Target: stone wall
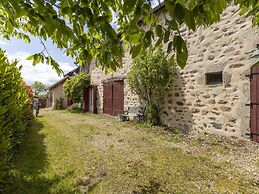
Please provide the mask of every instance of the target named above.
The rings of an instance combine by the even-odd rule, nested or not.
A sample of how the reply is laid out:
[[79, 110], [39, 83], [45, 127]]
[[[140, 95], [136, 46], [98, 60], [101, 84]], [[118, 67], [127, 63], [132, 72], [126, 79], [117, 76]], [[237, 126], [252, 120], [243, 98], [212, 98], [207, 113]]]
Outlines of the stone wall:
[[[209, 131], [216, 133], [224, 133], [225, 135], [244, 136], [249, 130], [249, 108], [244, 105], [250, 101], [249, 92], [250, 85], [249, 80], [246, 76], [250, 70], [251, 60], [250, 58], [259, 38], [258, 30], [253, 29], [251, 23], [251, 19], [245, 19], [238, 14], [236, 6], [230, 6], [224, 11], [221, 21], [205, 29], [200, 27], [195, 33], [191, 32], [185, 28], [180, 29], [182, 34], [188, 42], [188, 46], [189, 56], [187, 65], [183, 70], [179, 70], [178, 78], [174, 83], [170, 92], [165, 98], [163, 104], [163, 108], [161, 116], [163, 123], [171, 127], [177, 127], [188, 131], [194, 129], [196, 130]], [[102, 109], [103, 90], [102, 81], [115, 77], [126, 78], [131, 65], [130, 55], [126, 52], [123, 62], [123, 68], [112, 74], [106, 74], [97, 68], [93, 67], [91, 71], [92, 84], [98, 86], [98, 112], [101, 113]], [[129, 105], [136, 105], [140, 103], [138, 97], [131, 92], [125, 80], [124, 94], [124, 105], [126, 110]], [[206, 84], [206, 73], [223, 72], [223, 84], [209, 85]], [[158, 15], [162, 13], [157, 12]]]
[[[242, 136], [249, 132], [249, 108], [244, 105], [250, 101], [250, 84], [249, 80], [246, 76], [250, 71], [251, 60], [250, 58], [259, 38], [259, 32], [251, 28], [251, 20], [242, 18], [238, 13], [236, 6], [229, 6], [223, 14], [221, 21], [206, 29], [202, 28], [198, 29], [195, 33], [191, 33], [182, 28], [182, 32], [188, 42], [189, 57], [187, 66], [183, 70], [179, 72], [179, 77], [174, 84], [170, 94], [166, 98], [164, 104], [164, 109], [162, 115], [163, 121], [170, 126], [182, 128], [187, 131], [192, 129], [201, 130], [210, 130], [208, 131], [223, 133], [227, 135]], [[220, 72], [223, 71], [223, 83], [218, 85], [206, 85], [206, 74], [213, 72]]]
[[106, 74], [105, 72], [100, 70], [99, 68], [94, 65], [96, 64], [91, 64], [90, 73], [91, 71], [91, 83], [92, 85], [96, 85], [98, 89], [97, 102], [97, 112], [99, 113], [103, 113], [103, 82], [107, 80], [116, 79], [123, 79], [124, 81], [124, 110], [127, 110], [128, 106], [136, 106], [140, 104], [140, 100], [139, 100], [138, 96], [131, 91], [127, 82], [127, 74], [130, 70], [130, 69], [132, 62], [129, 52], [126, 52], [122, 62], [123, 63], [123, 67], [119, 69], [115, 72]]

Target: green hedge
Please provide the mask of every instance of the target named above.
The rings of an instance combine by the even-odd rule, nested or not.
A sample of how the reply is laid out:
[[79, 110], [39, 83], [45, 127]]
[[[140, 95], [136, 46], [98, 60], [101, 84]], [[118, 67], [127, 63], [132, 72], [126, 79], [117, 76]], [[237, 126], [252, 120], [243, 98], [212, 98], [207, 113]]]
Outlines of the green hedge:
[[24, 132], [28, 124], [28, 113], [30, 100], [27, 93], [27, 90], [21, 77], [19, 68], [17, 68], [17, 62], [9, 62], [4, 52], [0, 48], [0, 194], [2, 189], [1, 186], [5, 181], [10, 169], [11, 163], [16, 151], [19, 144], [21, 143]]

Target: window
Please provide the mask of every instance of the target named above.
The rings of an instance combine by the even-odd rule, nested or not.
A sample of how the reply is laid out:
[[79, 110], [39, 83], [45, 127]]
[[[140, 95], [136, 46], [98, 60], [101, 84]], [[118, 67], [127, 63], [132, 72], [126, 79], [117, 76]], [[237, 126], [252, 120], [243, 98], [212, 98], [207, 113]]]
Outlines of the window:
[[206, 85], [215, 85], [222, 84], [223, 81], [222, 72], [215, 72], [211, 73], [207, 73], [206, 76]]

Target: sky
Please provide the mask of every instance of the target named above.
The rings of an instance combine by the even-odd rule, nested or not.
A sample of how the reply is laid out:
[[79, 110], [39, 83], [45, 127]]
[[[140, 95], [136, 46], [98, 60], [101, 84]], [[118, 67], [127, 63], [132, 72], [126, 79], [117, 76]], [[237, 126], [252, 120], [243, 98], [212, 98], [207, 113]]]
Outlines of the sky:
[[[19, 40], [13, 37], [10, 41], [4, 39], [0, 37], [0, 48], [6, 51], [7, 56], [11, 61], [16, 59], [19, 61], [18, 65], [22, 65], [21, 74], [25, 82], [30, 85], [35, 81], [39, 81], [48, 86], [52, 85], [57, 81], [61, 79], [53, 69], [49, 65], [40, 63], [35, 66], [32, 66], [32, 61], [26, 60], [27, 57], [33, 54], [41, 52], [44, 49], [39, 39], [35, 37], [31, 37], [31, 43], [25, 43], [24, 40]], [[66, 73], [72, 70], [77, 67], [74, 63], [73, 59], [65, 55], [64, 52], [59, 49], [53, 44], [51, 40], [46, 40], [45, 44], [48, 50], [51, 55], [59, 64], [61, 69]], [[153, 8], [156, 4], [157, 6], [157, 1], [153, 0], [152, 4]], [[112, 26], [115, 28], [118, 26], [114, 25]]]
[[[31, 43], [27, 44], [23, 40], [19, 40], [13, 37], [10, 41], [4, 39], [0, 37], [0, 48], [6, 51], [6, 55], [10, 61], [17, 59], [19, 61], [18, 65], [22, 65], [21, 74], [25, 82], [30, 85], [35, 81], [39, 81], [48, 86], [49, 86], [57, 81], [62, 78], [58, 76], [56, 72], [52, 69], [50, 65], [40, 63], [35, 66], [32, 66], [32, 61], [26, 60], [27, 57], [31, 55], [42, 51], [43, 47], [38, 38], [32, 37]], [[59, 49], [53, 44], [51, 40], [47, 40], [45, 43], [48, 50], [52, 56], [59, 64], [62, 70], [66, 73], [72, 70], [76, 67], [72, 58], [68, 57]]]

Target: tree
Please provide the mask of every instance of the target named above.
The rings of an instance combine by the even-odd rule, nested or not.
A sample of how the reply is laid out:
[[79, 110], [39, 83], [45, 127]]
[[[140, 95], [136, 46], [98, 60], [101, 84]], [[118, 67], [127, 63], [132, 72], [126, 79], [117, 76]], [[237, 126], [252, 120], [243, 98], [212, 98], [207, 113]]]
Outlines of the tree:
[[31, 85], [34, 91], [34, 94], [37, 95], [40, 93], [45, 91], [46, 90], [46, 86], [42, 83], [38, 81], [34, 81], [36, 82], [32, 82], [34, 83]]
[[174, 65], [173, 61], [169, 62], [165, 59], [165, 54], [161, 47], [154, 49], [150, 48], [142, 52], [134, 59], [132, 67], [128, 75], [128, 82], [131, 89], [145, 102], [147, 109], [147, 121], [153, 125], [159, 124], [160, 120], [159, 114], [160, 112], [160, 104], [163, 98], [170, 88], [171, 85], [176, 76], [176, 69]]
[[[30, 35], [39, 37], [43, 45], [43, 51], [27, 58], [33, 60], [33, 64], [44, 62], [50, 64], [60, 75], [62, 72], [59, 66], [51, 56], [44, 45], [44, 40], [50, 39], [56, 44], [58, 48], [64, 49], [66, 54], [76, 58], [76, 63], [83, 64], [85, 61], [90, 62], [94, 57], [98, 58], [98, 63], [104, 70], [114, 70], [120, 65], [124, 52], [119, 43], [120, 41], [124, 41], [125, 47], [130, 49], [132, 57], [136, 57], [141, 50], [149, 47], [154, 39], [154, 34], [160, 38], [156, 41], [156, 45], [168, 43], [168, 53], [175, 52], [172, 56], [182, 69], [185, 65], [187, 60], [188, 54], [185, 41], [183, 40], [179, 29], [182, 24], [186, 24], [188, 28], [194, 31], [198, 26], [209, 26], [220, 19], [221, 14], [231, 0], [164, 0], [165, 9], [171, 17], [167, 17], [164, 13], [165, 21], [163, 26], [158, 23], [148, 0], [42, 0], [1, 0], [0, 3], [0, 33], [3, 37], [8, 39], [14, 36], [30, 42]], [[258, 0], [234, 0], [234, 3], [240, 6], [240, 15], [251, 16], [254, 27], [259, 25]], [[148, 26], [147, 31], [139, 26], [140, 19], [144, 25]], [[112, 27], [113, 20], [116, 20], [117, 30]], [[173, 41], [169, 40], [170, 35], [174, 35]]]
[[83, 93], [84, 89], [90, 85], [90, 74], [87, 74], [83, 72], [74, 77], [67, 79], [65, 83], [64, 84], [64, 93], [66, 96], [71, 98], [73, 102], [77, 103], [81, 102], [81, 98], [83, 97]]

